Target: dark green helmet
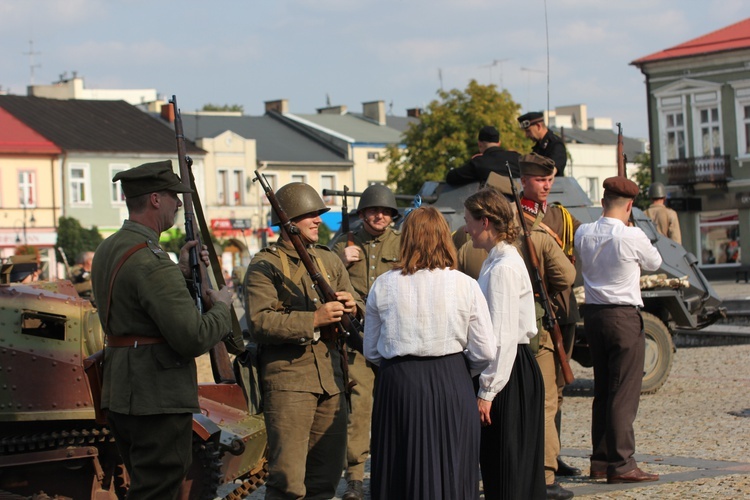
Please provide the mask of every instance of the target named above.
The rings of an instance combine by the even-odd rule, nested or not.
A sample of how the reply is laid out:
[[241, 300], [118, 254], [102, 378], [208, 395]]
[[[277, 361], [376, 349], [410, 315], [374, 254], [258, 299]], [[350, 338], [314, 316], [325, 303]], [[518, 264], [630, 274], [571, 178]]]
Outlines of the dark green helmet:
[[666, 190], [664, 185], [660, 182], [655, 182], [650, 185], [648, 193], [649, 198], [653, 199], [666, 198]]
[[[281, 206], [290, 220], [309, 213], [315, 212], [319, 215], [329, 211], [319, 194], [310, 185], [299, 182], [293, 182], [283, 186], [277, 190], [275, 194]], [[279, 225], [280, 222], [274, 210], [272, 213], [272, 225]]]
[[359, 212], [365, 209], [373, 207], [379, 207], [390, 208], [392, 212], [391, 216], [395, 219], [399, 216], [398, 209], [396, 202], [395, 196], [391, 190], [386, 186], [382, 184], [374, 184], [365, 189], [360, 198], [357, 210]]

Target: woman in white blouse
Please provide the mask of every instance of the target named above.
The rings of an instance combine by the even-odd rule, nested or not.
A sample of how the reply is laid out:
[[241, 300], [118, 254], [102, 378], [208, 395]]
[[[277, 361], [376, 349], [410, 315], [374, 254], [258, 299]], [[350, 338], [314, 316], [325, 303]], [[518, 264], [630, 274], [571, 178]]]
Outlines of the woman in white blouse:
[[367, 359], [379, 366], [373, 409], [372, 426], [371, 499], [438, 499], [455, 500], [479, 498], [478, 460], [481, 428], [470, 371], [477, 374], [485, 369], [496, 353], [496, 343], [486, 302], [476, 281], [456, 270], [456, 255], [449, 228], [442, 214], [432, 207], [422, 207], [410, 212], [402, 226], [400, 260], [395, 269], [380, 276], [373, 285], [367, 298], [364, 339], [364, 353]]
[[473, 246], [489, 252], [478, 277], [478, 283], [488, 303], [492, 320], [496, 353], [492, 362], [480, 375], [477, 402], [483, 427], [482, 432], [480, 458], [485, 497], [489, 500], [502, 499], [546, 499], [543, 461], [544, 455], [544, 388], [542, 376], [528, 342], [537, 334], [534, 295], [527, 268], [514, 244], [519, 233], [515, 214], [505, 197], [493, 188], [484, 188], [464, 201], [466, 232], [471, 236]]

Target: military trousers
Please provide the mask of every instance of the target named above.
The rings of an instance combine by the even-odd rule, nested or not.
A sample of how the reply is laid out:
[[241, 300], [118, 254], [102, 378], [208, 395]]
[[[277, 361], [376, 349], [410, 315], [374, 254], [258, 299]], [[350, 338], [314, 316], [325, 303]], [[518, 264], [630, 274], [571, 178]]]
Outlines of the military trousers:
[[365, 463], [370, 453], [371, 425], [373, 406], [373, 396], [375, 377], [374, 371], [366, 361], [363, 354], [356, 352], [349, 352], [349, 381], [355, 383], [350, 396], [351, 404], [351, 411], [349, 415], [347, 431], [347, 456], [346, 477], [347, 481], [353, 480], [362, 481], [364, 477]]
[[264, 416], [268, 440], [268, 458], [269, 476], [266, 485], [266, 499], [328, 499], [333, 498], [342, 473], [346, 453], [347, 413], [346, 400], [343, 392], [332, 396], [302, 392], [275, 390], [267, 390], [264, 394]]
[[558, 399], [556, 378], [556, 369], [555, 356], [553, 351], [546, 347], [540, 347], [535, 357], [540, 369], [544, 385], [544, 460], [545, 482], [548, 486], [555, 482], [555, 473], [557, 469], [557, 460], [560, 450], [560, 442], [558, 437], [555, 419], [558, 409]]
[[117, 447], [130, 477], [130, 486], [128, 492], [128, 498], [143, 500], [156, 500], [175, 499], [192, 460], [192, 413], [145, 415], [129, 415], [108, 411], [108, 420]]
[[[558, 436], [561, 434], [561, 412], [564, 398], [563, 393], [565, 385], [566, 385], [559, 360], [558, 356], [555, 356], [556, 375], [558, 406], [556, 421]], [[575, 331], [576, 327], [575, 323], [570, 324], [559, 324], [563, 339], [563, 344], [565, 348], [568, 362], [570, 363], [572, 357], [573, 347], [575, 339]]]
[[591, 430], [592, 441], [591, 472], [605, 472], [609, 475], [620, 475], [635, 469], [637, 465], [633, 457], [635, 450], [634, 423], [639, 405], [645, 354], [645, 335], [639, 310], [632, 306], [586, 306], [584, 311], [585, 331], [590, 348], [594, 372], [594, 394]]

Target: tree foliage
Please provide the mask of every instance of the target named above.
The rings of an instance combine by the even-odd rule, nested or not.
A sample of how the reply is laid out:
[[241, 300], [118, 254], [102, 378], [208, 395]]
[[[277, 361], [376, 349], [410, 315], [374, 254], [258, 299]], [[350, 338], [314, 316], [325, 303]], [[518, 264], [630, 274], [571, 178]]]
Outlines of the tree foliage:
[[499, 92], [495, 85], [483, 85], [471, 80], [465, 90], [438, 91], [438, 99], [432, 101], [421, 114], [419, 122], [412, 124], [405, 133], [402, 146], [395, 145], [388, 148], [384, 158], [388, 161], [388, 182], [397, 184], [398, 192], [408, 194], [417, 193], [424, 181], [443, 181], [448, 170], [462, 165], [477, 153], [477, 134], [484, 125], [493, 125], [499, 130], [503, 148], [525, 153], [530, 151], [532, 144], [525, 136], [516, 119], [521, 106], [515, 102], [507, 90]]
[[244, 106], [237, 104], [226, 104], [220, 105], [209, 103], [203, 105], [202, 111], [215, 112], [244, 112]]
[[89, 229], [83, 228], [78, 220], [73, 217], [59, 217], [57, 235], [57, 247], [63, 248], [69, 265], [73, 265], [77, 256], [83, 252], [90, 251], [95, 251], [103, 239], [96, 226]]
[[639, 186], [640, 193], [635, 202], [635, 205], [642, 210], [644, 210], [652, 203], [648, 197], [648, 190], [652, 182], [651, 175], [651, 161], [650, 152], [640, 153], [635, 159], [635, 162], [638, 166], [634, 176], [636, 184]]

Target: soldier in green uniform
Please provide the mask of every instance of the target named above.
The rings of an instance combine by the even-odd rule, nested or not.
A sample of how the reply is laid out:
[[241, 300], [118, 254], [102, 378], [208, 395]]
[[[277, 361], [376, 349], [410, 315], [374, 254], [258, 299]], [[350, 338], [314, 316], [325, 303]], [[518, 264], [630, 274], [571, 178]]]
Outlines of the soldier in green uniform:
[[69, 278], [79, 296], [91, 301], [95, 306], [95, 302], [93, 295], [91, 281], [91, 267], [93, 260], [94, 252], [88, 251], [79, 254], [76, 260], [76, 265], [70, 271]]
[[176, 266], [158, 243], [160, 233], [171, 227], [182, 203], [176, 193], [191, 192], [173, 172], [170, 160], [143, 165], [117, 174], [112, 182], [121, 181], [129, 216], [119, 231], [104, 241], [97, 250], [92, 267], [92, 282], [101, 322], [107, 335], [101, 407], [108, 409], [108, 420], [131, 481], [128, 497], [142, 499], [175, 499], [192, 459], [192, 414], [199, 412], [195, 358], [206, 352], [231, 331], [230, 309], [232, 296], [227, 288], [207, 291], [203, 298], [211, 308], [202, 316], [197, 309], [186, 282], [189, 276], [188, 249], [196, 245], [197, 241], [186, 244], [180, 253], [180, 263]]
[[[364, 301], [372, 285], [377, 277], [393, 268], [399, 257], [400, 243], [400, 233], [392, 228], [392, 222], [399, 218], [395, 196], [389, 188], [381, 184], [376, 184], [369, 187], [363, 192], [358, 205], [357, 213], [363, 224], [357, 231], [339, 235], [332, 243], [333, 251], [341, 258], [347, 270], [354, 289]], [[370, 452], [370, 429], [373, 401], [374, 371], [361, 353], [352, 350], [348, 352], [350, 378], [355, 384], [351, 396], [351, 412], [349, 416], [346, 472], [347, 488], [341, 500], [360, 500], [364, 498], [363, 483], [365, 462]]]
[[[266, 493], [266, 499], [294, 498], [327, 499], [334, 497], [345, 459], [347, 414], [342, 358], [334, 338], [333, 325], [340, 321], [344, 313], [355, 313], [365, 307], [355, 296], [348, 274], [340, 259], [325, 246], [317, 245], [321, 214], [329, 210], [315, 190], [307, 184], [296, 182], [280, 187], [275, 196], [291, 221], [293, 230], [301, 236], [313, 261], [341, 301], [323, 303], [313, 282], [283, 227], [278, 242], [258, 252], [250, 263], [245, 278], [246, 308], [251, 335], [260, 346], [259, 361], [264, 401], [264, 415], [268, 437], [269, 476]], [[273, 225], [279, 225], [278, 216], [273, 213]]]

